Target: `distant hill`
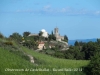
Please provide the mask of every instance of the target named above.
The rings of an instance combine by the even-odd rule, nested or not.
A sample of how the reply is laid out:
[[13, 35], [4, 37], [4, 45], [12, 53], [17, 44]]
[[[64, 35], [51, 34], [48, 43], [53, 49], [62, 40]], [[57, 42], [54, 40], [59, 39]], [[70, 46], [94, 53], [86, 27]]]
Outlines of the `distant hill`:
[[[95, 42], [97, 41], [97, 38], [93, 38], [95, 39], [77, 39], [77, 41], [88, 42], [90, 41]], [[74, 45], [74, 44], [76, 40], [69, 40], [68, 43], [70, 45]]]

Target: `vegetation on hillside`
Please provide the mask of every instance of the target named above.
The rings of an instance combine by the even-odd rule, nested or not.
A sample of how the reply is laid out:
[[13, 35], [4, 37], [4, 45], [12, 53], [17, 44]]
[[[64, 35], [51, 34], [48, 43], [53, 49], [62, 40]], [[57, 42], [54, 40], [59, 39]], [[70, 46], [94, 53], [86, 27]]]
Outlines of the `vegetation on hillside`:
[[[84, 66], [85, 66], [90, 62], [88, 61], [82, 60], [76, 61], [78, 60], [69, 60], [56, 58], [43, 54], [41, 54], [25, 47], [19, 44], [15, 41], [14, 40], [12, 41], [7, 40], [9, 39], [2, 38], [4, 39], [0, 39], [0, 62], [1, 60], [0, 65], [0, 75], [15, 75], [19, 74], [24, 75], [34, 75], [32, 74], [41, 75], [67, 75], [65, 74], [70, 75], [74, 74], [81, 75], [79, 74], [84, 75], [85, 75], [81, 70], [83, 69], [80, 69]], [[27, 55], [32, 55], [34, 58], [35, 62], [33, 65], [29, 60], [29, 59]], [[48, 72], [44, 71], [31, 71], [34, 69], [40, 69], [40, 68], [43, 69], [45, 68], [48, 69], [50, 70]], [[54, 68], [59, 70], [63, 68], [65, 68], [69, 70], [70, 71], [54, 71], [53, 72]], [[77, 69], [80, 71], [75, 71], [71, 72], [70, 69], [77, 70]], [[30, 69], [27, 71], [25, 71], [25, 69]], [[4, 43], [7, 42], [7, 44]], [[8, 44], [11, 43], [13, 44]], [[83, 62], [85, 63], [82, 63]]]
[[90, 62], [89, 65], [84, 68], [84, 72], [88, 75], [100, 75], [100, 52], [96, 53], [94, 57], [93, 56]]
[[[83, 75], [89, 74], [94, 75], [100, 74], [99, 69], [100, 71], [100, 39], [97, 39], [97, 42], [91, 42], [85, 43], [76, 41], [74, 46], [70, 46], [68, 50], [62, 51], [60, 50], [62, 46], [61, 46], [60, 42], [57, 43], [54, 48], [49, 49], [45, 49], [39, 53], [33, 50], [37, 48], [37, 44], [36, 41], [41, 40], [46, 40], [48, 41], [47, 44], [51, 42], [50, 41], [51, 39], [54, 40], [55, 40], [53, 34], [53, 33], [50, 35], [48, 39], [44, 38], [40, 36], [31, 36], [29, 37], [30, 32], [24, 32], [22, 37], [19, 33], [14, 33], [7, 38], [8, 37], [4, 37], [2, 33], [0, 33], [0, 61], [3, 61], [1, 62], [0, 63], [0, 71], [1, 75], [7, 75], [17, 74], [26, 75], [33, 74], [44, 75], [48, 74], [61, 75], [80, 75], [80, 74]], [[35, 72], [29, 72], [31, 71], [25, 72], [22, 71], [18, 72], [5, 72], [5, 68], [10, 68], [14, 69], [19, 68], [17, 69], [27, 68], [31, 69], [32, 68], [36, 69], [37, 68], [46, 68], [50, 69], [50, 71], [45, 73], [40, 71], [37, 74], [36, 70]], [[77, 70], [76, 69], [76, 68], [80, 70], [81, 71], [72, 71], [74, 72], [62, 71], [58, 72], [56, 71], [52, 71], [53, 68], [60, 69], [65, 68], [69, 69], [69, 68]], [[30, 63], [30, 57], [29, 59], [28, 55], [32, 55], [34, 58], [35, 63], [34, 64]], [[26, 42], [22, 43], [24, 39], [24, 41]], [[67, 37], [66, 40], [68, 40]], [[81, 70], [79, 69], [82, 68]], [[90, 60], [90, 64], [89, 62]], [[47, 54], [49, 55], [46, 55]]]

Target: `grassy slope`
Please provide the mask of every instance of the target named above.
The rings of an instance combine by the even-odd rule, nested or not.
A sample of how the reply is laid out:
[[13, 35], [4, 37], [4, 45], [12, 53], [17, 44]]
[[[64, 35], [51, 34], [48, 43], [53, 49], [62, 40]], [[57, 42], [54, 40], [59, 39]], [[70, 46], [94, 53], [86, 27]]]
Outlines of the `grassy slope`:
[[32, 64], [29, 62], [16, 55], [12, 53], [7, 50], [5, 50], [1, 48], [0, 49], [0, 75], [28, 75], [27, 71], [26, 73], [24, 72], [9, 72], [5, 71], [6, 68], [15, 69], [22, 69], [25, 68], [23, 69], [27, 68], [34, 67], [33, 64]]
[[[40, 61], [41, 61], [42, 64], [38, 67], [44, 66], [42, 67], [46, 68], [44, 67], [52, 69], [53, 68], [59, 68], [57, 69], [62, 68], [74, 68], [72, 69], [77, 68], [79, 68], [85, 66], [89, 63], [89, 61], [83, 60], [69, 60], [56, 58], [43, 54], [38, 53], [34, 51], [26, 49], [26, 48], [21, 49], [25, 51], [23, 52], [27, 52], [26, 53], [31, 55], [36, 58]], [[74, 74], [74, 75], [76, 74], [79, 75], [77, 74], [81, 75], [79, 74], [83, 75], [81, 74], [85, 75], [81, 72], [68, 72], [70, 73], [66, 72], [60, 72], [58, 73], [57, 71], [57, 75], [61, 75], [62, 74], [63, 75], [68, 74], [66, 75], [70, 75]], [[55, 75], [55, 74], [54, 73], [54, 75]], [[61, 73], [61, 74], [60, 74], [60, 73]]]
[[60, 59], [56, 58], [43, 54], [38, 53], [23, 47], [22, 46], [22, 50], [26, 53], [31, 55], [37, 59], [38, 61], [38, 66], [35, 65], [24, 59], [19, 56], [12, 53], [7, 50], [5, 50], [2, 48], [0, 48], [0, 75], [78, 75], [82, 74], [80, 75], [86, 75], [81, 72], [63, 72], [65, 71], [59, 72], [50, 71], [48, 72], [40, 72], [40, 71], [38, 72], [34, 71], [36, 72], [30, 71], [32, 72], [28, 71], [28, 72], [23, 71], [25, 72], [20, 71], [22, 72], [14, 72], [16, 71], [11, 72], [7, 72], [6, 73], [5, 68], [20, 69], [22, 69], [29, 68], [27, 69], [36, 68], [46, 68], [50, 69], [55, 68], [79, 68], [83, 66], [86, 66], [87, 65], [89, 61], [81, 60], [72, 60]]

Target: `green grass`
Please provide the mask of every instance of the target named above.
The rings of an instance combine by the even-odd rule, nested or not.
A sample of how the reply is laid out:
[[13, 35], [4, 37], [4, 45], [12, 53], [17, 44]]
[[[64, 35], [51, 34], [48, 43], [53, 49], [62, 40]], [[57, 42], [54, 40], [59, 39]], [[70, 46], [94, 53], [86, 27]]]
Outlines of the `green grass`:
[[[2, 48], [0, 48], [0, 75], [86, 75], [82, 72], [75, 71], [77, 72], [72, 71], [68, 72], [69, 71], [58, 71], [60, 72], [56, 71], [52, 71], [53, 68], [61, 69], [64, 68], [69, 69], [67, 68], [72, 68], [72, 69], [76, 68], [80, 68], [84, 66], [88, 65], [89, 61], [83, 60], [72, 60], [62, 59], [51, 57], [51, 56], [39, 53], [32, 50], [30, 50], [24, 47], [21, 47], [20, 49], [27, 54], [31, 55], [36, 59], [35, 64], [30, 63], [28, 60], [26, 60], [19, 56], [13, 53], [9, 52], [9, 50]], [[19, 72], [14, 71], [10, 72], [11, 71], [5, 71], [6, 68], [17, 69], [23, 69], [27, 68], [29, 69], [34, 68], [32, 69], [41, 68], [46, 68], [52, 70], [48, 72], [36, 71], [26, 71], [28, 72], [24, 71], [17, 71]]]
[[[23, 49], [22, 50], [28, 54], [32, 55], [34, 57], [39, 59], [37, 60], [44, 61], [44, 64], [41, 65], [43, 65], [47, 64], [49, 66], [58, 67], [62, 67], [73, 68], [77, 67], [75, 68], [79, 67], [86, 66], [89, 61], [83, 60], [75, 60], [63, 59], [51, 57], [51, 56], [39, 53], [32, 50], [29, 50], [23, 47]], [[59, 65], [60, 66], [58, 66], [58, 65]]]
[[[56, 58], [43, 54], [41, 54], [32, 50], [29, 50], [23, 47], [23, 49], [22, 50], [28, 54], [29, 54], [38, 59], [39, 62], [40, 60], [41, 64], [39, 64], [39, 67], [44, 67], [52, 69], [53, 68], [57, 68], [59, 69], [64, 68], [68, 68], [66, 69], [70, 68], [74, 69], [75, 68], [80, 68], [86, 66], [89, 62], [90, 61], [82, 60], [74, 60], [62, 59]], [[69, 75], [73, 75], [71, 74], [75, 75], [75, 73], [78, 75], [78, 74], [81, 75], [79, 74], [83, 75], [81, 74], [85, 75], [84, 74], [83, 72], [64, 72], [63, 73], [62, 75], [67, 75], [65, 74]], [[58, 72], [57, 71], [57, 75], [61, 75], [60, 74], [61, 73], [63, 72]], [[54, 75], [55, 75], [55, 74], [53, 71]]]
[[26, 73], [24, 72], [15, 72], [5, 71], [6, 68], [15, 69], [23, 69], [27, 68], [34, 67], [34, 65], [24, 59], [23, 59], [20, 57], [12, 53], [7, 50], [5, 50], [2, 48], [0, 48], [0, 75], [28, 75], [27, 71]]

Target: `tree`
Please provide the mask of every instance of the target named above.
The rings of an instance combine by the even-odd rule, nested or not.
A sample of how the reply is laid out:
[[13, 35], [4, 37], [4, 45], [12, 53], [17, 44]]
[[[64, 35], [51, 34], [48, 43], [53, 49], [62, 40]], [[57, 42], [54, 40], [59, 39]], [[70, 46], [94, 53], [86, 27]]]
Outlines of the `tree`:
[[53, 31], [52, 30], [51, 35], [54, 35]]
[[29, 32], [24, 32], [23, 35], [23, 37], [26, 37], [30, 34], [32, 33]]
[[74, 58], [77, 60], [79, 60], [82, 59], [80, 60], [84, 59], [84, 53], [80, 51], [79, 47], [75, 46], [74, 51], [73, 49], [74, 54], [73, 52]]
[[56, 51], [54, 55], [55, 56], [58, 58], [64, 58], [64, 54], [62, 52], [58, 51]]
[[53, 34], [52, 36], [52, 39], [55, 40], [56, 40], [56, 38]]
[[39, 40], [39, 36], [33, 36], [34, 41], [38, 41]]
[[84, 44], [82, 48], [82, 52], [84, 52], [85, 56], [86, 61], [87, 60], [91, 58], [91, 56], [95, 56], [94, 55], [98, 49], [97, 48], [95, 43], [93, 42], [89, 42], [85, 44]]
[[77, 41], [75, 41], [74, 46], [79, 46], [79, 42]]
[[56, 38], [52, 30], [51, 34], [52, 40], [56, 40]]
[[37, 49], [38, 44], [36, 43], [38, 42], [32, 41], [25, 41], [23, 44], [23, 46], [25, 46], [31, 49]]
[[41, 30], [39, 33], [39, 36], [42, 36], [43, 32]]
[[34, 36], [28, 36], [30, 37], [25, 37], [24, 40], [27, 41], [34, 41]]
[[94, 57], [93, 56], [88, 66], [84, 68], [85, 73], [88, 75], [100, 75], [100, 52], [96, 53]]
[[84, 53], [82, 52], [81, 51], [78, 46], [70, 46], [68, 51], [67, 49], [64, 53], [66, 59], [74, 59], [79, 60], [82, 59], [80, 60], [84, 59]]
[[79, 42], [78, 42], [80, 46], [83, 46], [85, 43], [81, 41]]
[[53, 40], [52, 39], [52, 35], [50, 33], [48, 37], [49, 41]]
[[97, 44], [100, 44], [100, 39], [97, 39]]
[[51, 34], [50, 33], [48, 37], [49, 41], [54, 40], [56, 40], [56, 36], [55, 38], [54, 33], [53, 35]]
[[74, 54], [75, 56], [74, 51], [74, 47], [70, 48], [70, 49], [65, 51], [64, 54], [66, 59], [74, 59]]
[[0, 34], [0, 38], [4, 38], [3, 34], [1, 32]]
[[21, 42], [22, 41], [22, 37], [19, 33], [15, 32], [17, 33], [14, 33], [8, 37], [11, 38], [18, 42]]
[[39, 35], [39, 39], [40, 41], [46, 39], [42, 36], [43, 32], [41, 30], [38, 35]]
[[68, 38], [65, 34], [64, 36], [64, 40], [62, 41], [68, 42]]

